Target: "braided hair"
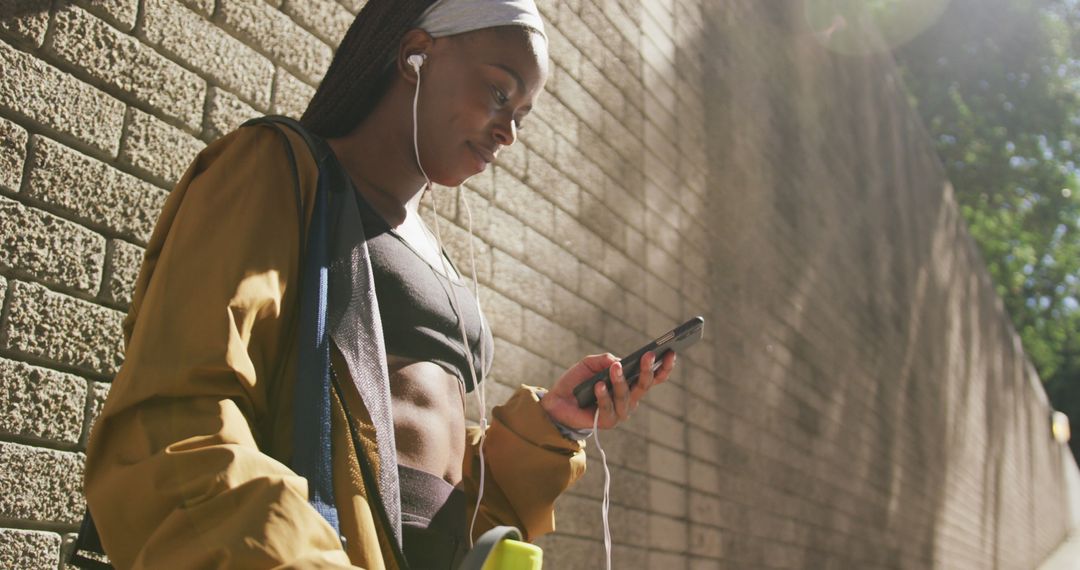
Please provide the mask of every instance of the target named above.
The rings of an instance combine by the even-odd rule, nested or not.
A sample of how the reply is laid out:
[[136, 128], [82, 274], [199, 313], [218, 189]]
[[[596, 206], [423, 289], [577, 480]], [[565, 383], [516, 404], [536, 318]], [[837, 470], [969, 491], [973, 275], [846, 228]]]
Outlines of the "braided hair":
[[387, 67], [387, 62], [393, 60], [402, 38], [434, 0], [369, 0], [357, 16], [342, 40], [324, 77], [300, 120], [305, 128], [324, 138], [344, 136], [369, 115], [388, 88], [393, 77], [394, 66]]

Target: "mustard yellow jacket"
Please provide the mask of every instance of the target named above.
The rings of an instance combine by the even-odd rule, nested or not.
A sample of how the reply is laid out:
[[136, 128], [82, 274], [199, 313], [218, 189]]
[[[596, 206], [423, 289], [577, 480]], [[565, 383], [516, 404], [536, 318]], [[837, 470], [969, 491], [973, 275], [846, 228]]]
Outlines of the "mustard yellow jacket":
[[[282, 134], [269, 126], [239, 128], [202, 151], [167, 200], [148, 246], [124, 328], [126, 358], [90, 436], [85, 477], [86, 498], [108, 556], [117, 568], [399, 568], [398, 545], [361, 473], [359, 453], [379, 472], [375, 429], [353, 382], [341, 381], [344, 403], [334, 395], [332, 407], [333, 484], [340, 518], [341, 536], [308, 504], [307, 481], [288, 468], [292, 442], [292, 392], [296, 363], [299, 260], [302, 248], [292, 170]], [[554, 529], [554, 499], [585, 472], [583, 445], [563, 438], [539, 406], [537, 390], [523, 386], [503, 405], [495, 408], [484, 447], [488, 468], [477, 533], [499, 524], [517, 526], [529, 540]], [[306, 219], [310, 220], [318, 174], [316, 163], [300, 136], [285, 129], [295, 154]], [[477, 428], [470, 428], [463, 472], [465, 492], [475, 499], [478, 483]], [[331, 363], [339, 379], [349, 372], [336, 353]], [[351, 412], [359, 442], [348, 430], [346, 408]]]

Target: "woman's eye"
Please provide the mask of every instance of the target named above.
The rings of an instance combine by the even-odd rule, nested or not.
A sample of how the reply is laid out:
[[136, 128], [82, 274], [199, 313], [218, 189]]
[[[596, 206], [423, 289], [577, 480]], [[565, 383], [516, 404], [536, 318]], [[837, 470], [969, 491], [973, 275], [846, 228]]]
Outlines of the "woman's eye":
[[492, 89], [493, 95], [496, 101], [500, 106], [506, 104], [509, 100], [508, 96], [499, 88], [493, 86]]

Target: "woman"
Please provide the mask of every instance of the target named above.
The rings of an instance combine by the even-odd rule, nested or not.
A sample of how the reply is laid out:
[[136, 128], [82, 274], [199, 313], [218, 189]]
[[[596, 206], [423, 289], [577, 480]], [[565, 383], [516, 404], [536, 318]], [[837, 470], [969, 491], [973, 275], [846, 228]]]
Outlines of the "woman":
[[[501, 148], [514, 143], [521, 123], [542, 91], [547, 75], [547, 42], [533, 0], [369, 0], [348, 33], [301, 123], [326, 143], [311, 153], [297, 133], [263, 126], [242, 127], [204, 149], [167, 202], [148, 247], [125, 329], [126, 359], [90, 439], [86, 475], [86, 496], [108, 555], [118, 567], [453, 568], [473, 537], [494, 525], [516, 525], [529, 540], [553, 529], [553, 502], [585, 469], [581, 430], [595, 425], [609, 429], [625, 419], [648, 389], [666, 379], [675, 363], [670, 355], [653, 377], [651, 355], [645, 355], [640, 382], [630, 391], [612, 354], [587, 356], [555, 382], [550, 392], [524, 386], [495, 411], [487, 432], [464, 426], [465, 395], [481, 382], [490, 362], [491, 339], [477, 304], [416, 211], [428, 181], [454, 187], [488, 166]], [[301, 412], [300, 394], [311, 394], [303, 310], [314, 289], [304, 270], [319, 227], [330, 232], [326, 357], [325, 422]], [[614, 394], [597, 384], [598, 410], [580, 410], [571, 392], [582, 380], [610, 367]], [[330, 207], [320, 210], [320, 186], [329, 184]]]

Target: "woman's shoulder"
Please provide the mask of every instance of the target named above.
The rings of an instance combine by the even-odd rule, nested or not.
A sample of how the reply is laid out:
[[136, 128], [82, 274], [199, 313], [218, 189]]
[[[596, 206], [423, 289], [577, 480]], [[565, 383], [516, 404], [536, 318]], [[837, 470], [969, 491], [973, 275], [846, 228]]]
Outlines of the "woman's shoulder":
[[294, 160], [299, 172], [317, 171], [317, 166], [314, 158], [303, 137], [289, 126], [282, 124], [263, 123], [241, 126], [211, 143], [201, 152], [197, 162], [207, 168], [221, 163], [229, 169], [246, 168], [274, 169], [289, 165]]

